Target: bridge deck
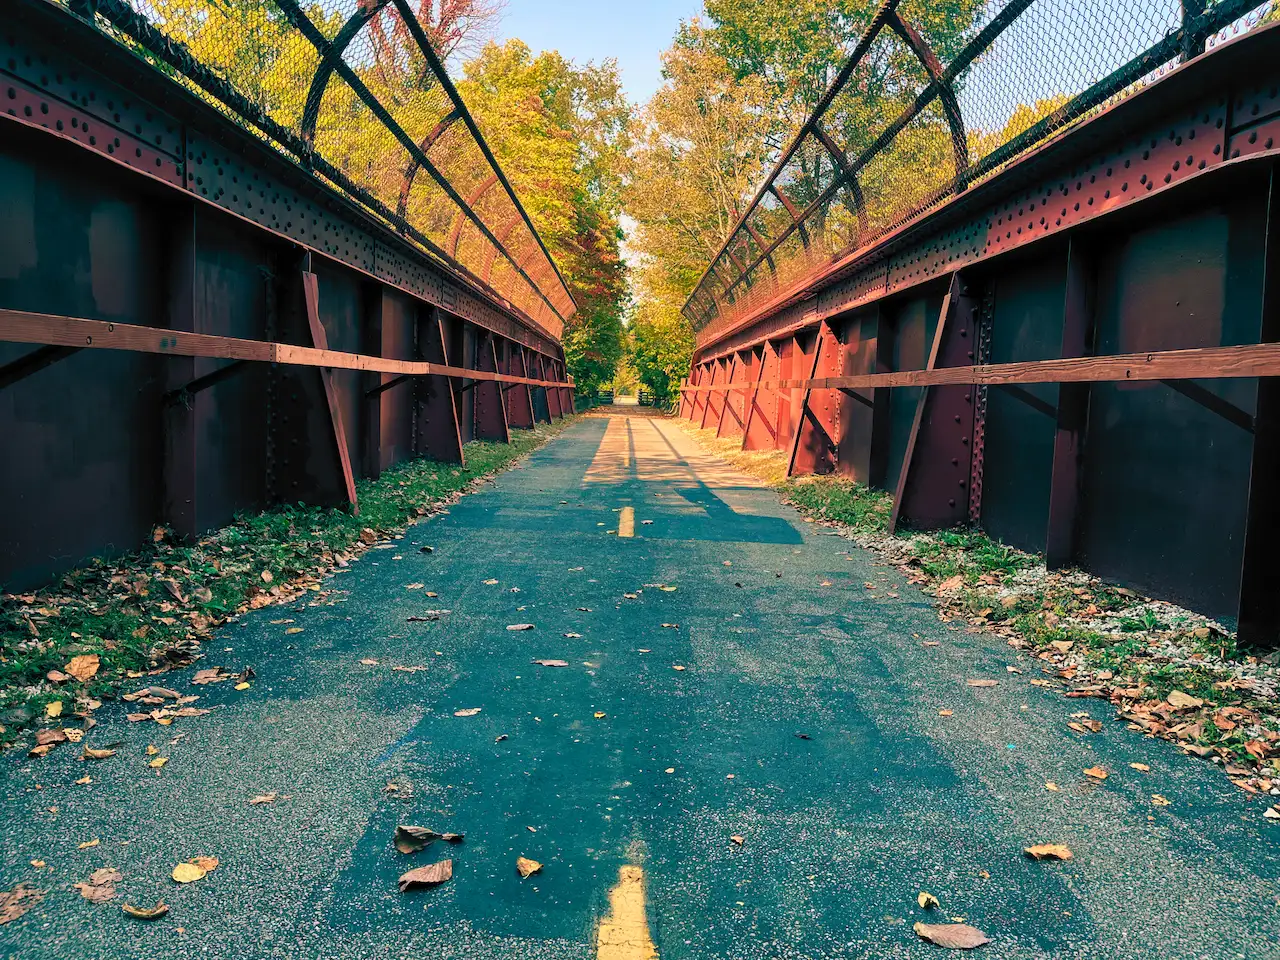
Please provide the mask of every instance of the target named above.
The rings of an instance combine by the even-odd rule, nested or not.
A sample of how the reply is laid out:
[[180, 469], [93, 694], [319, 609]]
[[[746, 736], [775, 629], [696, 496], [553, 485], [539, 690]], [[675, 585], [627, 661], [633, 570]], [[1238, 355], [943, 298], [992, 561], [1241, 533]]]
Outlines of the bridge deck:
[[[40, 858], [55, 892], [20, 923], [0, 927], [0, 951], [27, 957], [259, 956], [525, 958], [647, 958], [646, 937], [664, 960], [777, 957], [936, 957], [911, 926], [936, 917], [915, 904], [922, 889], [993, 938], [985, 957], [1254, 957], [1280, 934], [1274, 857], [1239, 813], [1258, 814], [1212, 767], [1114, 724], [1085, 741], [1065, 726], [1082, 704], [1028, 684], [1037, 671], [994, 636], [940, 623], [927, 598], [847, 541], [829, 535], [695, 445], [673, 423], [627, 410], [579, 422], [523, 466], [331, 577], [313, 603], [260, 610], [218, 633], [200, 667], [254, 668], [250, 689], [189, 685], [191, 670], [140, 680], [199, 695], [213, 713], [163, 726], [126, 722], [127, 704], [103, 707], [85, 745], [119, 744], [115, 758], [81, 763], [66, 745], [38, 763], [10, 754], [0, 767], [6, 871]], [[171, 904], [169, 921], [142, 926], [78, 897], [69, 885], [106, 866], [118, 868], [124, 901]], [[466, 841], [405, 857], [390, 846], [398, 823], [466, 833]], [[398, 894], [395, 879], [409, 867], [452, 856], [454, 879], [434, 891]], [[181, 888], [168, 879], [173, 865], [202, 854], [222, 861], [209, 877]], [[1070, 863], [1030, 862], [1021, 849], [1039, 842], [1066, 842], [1076, 854]], [[521, 881], [513, 865], [520, 854], [544, 863], [543, 872]], [[634, 537], [614, 536], [624, 509], [633, 511]], [[634, 896], [631, 866], [643, 870], [644, 911]], [[1101, 765], [1113, 772], [1104, 783], [1089, 782], [1082, 769]], [[449, 609], [437, 622], [407, 622], [431, 607]], [[149, 743], [169, 762], [149, 769]], [[989, 690], [967, 686], [968, 678], [998, 679]]]

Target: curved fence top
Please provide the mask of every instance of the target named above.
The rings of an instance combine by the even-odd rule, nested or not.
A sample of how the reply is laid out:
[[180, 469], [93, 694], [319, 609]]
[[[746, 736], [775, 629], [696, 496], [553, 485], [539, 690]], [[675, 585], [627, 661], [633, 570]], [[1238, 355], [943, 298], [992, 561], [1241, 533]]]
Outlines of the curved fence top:
[[368, 209], [420, 249], [499, 295], [555, 339], [577, 308], [566, 283], [451, 82], [410, 0], [62, 0], [72, 11], [87, 18], [280, 151]]
[[797, 293], [826, 268], [983, 179], [1071, 123], [1088, 116], [1171, 69], [1175, 64], [1272, 16], [1274, 3], [1251, 0], [957, 0], [943, 5], [930, 0], [885, 0], [817, 107], [788, 146], [700, 280], [683, 309], [703, 345], [737, 326], [763, 306]]

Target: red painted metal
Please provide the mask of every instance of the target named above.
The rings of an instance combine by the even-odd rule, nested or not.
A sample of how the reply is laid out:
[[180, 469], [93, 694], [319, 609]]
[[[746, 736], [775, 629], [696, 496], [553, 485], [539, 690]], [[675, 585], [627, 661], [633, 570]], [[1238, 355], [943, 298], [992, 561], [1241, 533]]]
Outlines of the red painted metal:
[[[491, 440], [507, 443], [510, 439], [507, 417], [501, 383], [494, 381], [475, 381], [473, 389], [474, 403], [475, 435], [478, 439]], [[491, 334], [483, 337], [478, 345], [476, 363], [478, 369], [496, 373], [500, 372], [495, 340]]]
[[[832, 391], [815, 392], [810, 388], [804, 388], [798, 410], [799, 416], [793, 439], [788, 468], [788, 476], [799, 474], [827, 474], [836, 471], [839, 454], [839, 394]], [[809, 378], [839, 375], [841, 343], [826, 323], [820, 326], [811, 354]]]
[[[901, 470], [890, 525], [890, 533], [904, 523], [915, 529], [946, 527], [963, 522], [968, 514], [973, 429], [974, 425], [973, 387], [968, 385], [922, 387]], [[977, 304], [960, 274], [954, 274], [942, 307], [926, 369], [966, 366], [974, 361], [977, 326]]]
[[[534, 414], [530, 387], [526, 384], [513, 384], [504, 388], [505, 392], [508, 422], [512, 428], [528, 429], [534, 427]], [[523, 348], [506, 340], [502, 341], [505, 369], [505, 373], [528, 377]]]
[[749, 404], [746, 427], [743, 438], [743, 450], [776, 450], [779, 431], [779, 402], [777, 389], [772, 386], [762, 387], [761, 382], [779, 378], [779, 359], [775, 344], [766, 341], [761, 347], [756, 362], [757, 373]]

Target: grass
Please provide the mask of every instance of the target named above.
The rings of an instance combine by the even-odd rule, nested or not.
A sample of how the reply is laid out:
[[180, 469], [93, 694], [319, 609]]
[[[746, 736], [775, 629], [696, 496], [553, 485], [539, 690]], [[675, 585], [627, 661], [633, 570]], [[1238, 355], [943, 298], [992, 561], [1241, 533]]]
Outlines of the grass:
[[[42, 589], [0, 597], [0, 745], [12, 741], [57, 703], [64, 716], [114, 694], [123, 679], [171, 662], [189, 661], [199, 640], [235, 614], [320, 590], [320, 580], [336, 565], [347, 562], [373, 542], [400, 531], [441, 502], [464, 492], [478, 479], [503, 469], [556, 435], [574, 420], [569, 417], [553, 425], [513, 432], [511, 444], [477, 441], [465, 446], [466, 466], [423, 460], [410, 461], [357, 485], [358, 517], [343, 509], [290, 504], [244, 515], [193, 543], [176, 542], [164, 528], [157, 528], [150, 544], [119, 559], [90, 561]], [[62, 671], [76, 655], [98, 655], [99, 672], [86, 682], [47, 680], [50, 671]]]

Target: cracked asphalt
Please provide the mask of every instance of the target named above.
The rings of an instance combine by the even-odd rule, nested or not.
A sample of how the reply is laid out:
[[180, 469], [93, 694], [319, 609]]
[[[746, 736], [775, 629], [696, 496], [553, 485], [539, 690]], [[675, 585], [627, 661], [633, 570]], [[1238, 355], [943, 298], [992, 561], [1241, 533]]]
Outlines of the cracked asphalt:
[[[1241, 793], [1207, 764], [1114, 723], [1109, 705], [1031, 686], [1037, 667], [992, 636], [940, 622], [928, 598], [852, 543], [812, 523], [698, 447], [670, 422], [617, 410], [580, 421], [517, 468], [334, 575], [312, 601], [262, 609], [219, 631], [199, 666], [254, 667], [251, 688], [188, 685], [194, 668], [151, 681], [199, 695], [213, 713], [164, 726], [126, 722], [127, 704], [107, 704], [84, 743], [120, 746], [112, 759], [82, 762], [71, 744], [38, 761], [16, 752], [0, 760], [0, 888], [26, 882], [48, 892], [36, 909], [0, 929], [0, 956], [15, 958], [405, 958], [591, 958], [621, 876], [644, 897], [643, 913], [614, 896], [614, 923], [632, 931], [609, 957], [644, 956], [645, 928], [662, 960], [928, 957], [947, 953], [915, 937], [911, 924], [962, 917], [993, 940], [978, 952], [989, 958], [1280, 958], [1280, 829], [1260, 818], [1265, 803]], [[466, 833], [466, 841], [405, 856], [391, 846], [396, 824]], [[399, 893], [400, 873], [451, 856], [454, 879], [435, 889]], [[116, 901], [92, 905], [71, 886], [105, 865], [124, 873]], [[213, 874], [183, 887], [168, 879], [174, 864], [202, 854], [221, 860]], [[1021, 849], [1044, 842], [1069, 844], [1074, 860], [1033, 863]], [[172, 912], [149, 924], [122, 916], [121, 902], [149, 906], [163, 897]], [[1065, 725], [1078, 709], [1104, 721], [1103, 732], [1082, 738]], [[544, 870], [522, 881], [513, 867], [517, 855], [542, 861]], [[170, 759], [159, 772], [147, 766], [149, 743]], [[616, 535], [624, 508], [632, 508], [634, 537]], [[918, 892], [936, 894], [942, 910], [920, 910]], [[1082, 775], [1097, 764], [1112, 772], [1101, 784]], [[999, 680], [992, 688], [968, 687], [970, 677]], [[275, 792], [276, 802], [251, 807], [251, 797]]]

